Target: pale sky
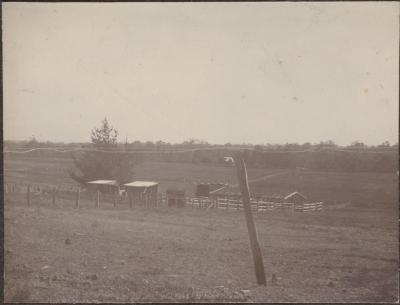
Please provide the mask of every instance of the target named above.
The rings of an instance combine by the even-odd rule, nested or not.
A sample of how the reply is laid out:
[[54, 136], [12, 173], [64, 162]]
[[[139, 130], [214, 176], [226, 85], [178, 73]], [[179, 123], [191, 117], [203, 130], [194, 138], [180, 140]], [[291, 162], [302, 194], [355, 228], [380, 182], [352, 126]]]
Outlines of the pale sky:
[[77, 142], [90, 140], [90, 131], [106, 116], [120, 134], [120, 139], [180, 142], [193, 137], [212, 143], [254, 143], [317, 142], [330, 139], [343, 146], [357, 140], [369, 144], [379, 144], [386, 140], [394, 143], [398, 140], [399, 84], [399, 2], [361, 2], [299, 3], [290, 2], [254, 3], [233, 3], [3, 3], [3, 80], [4, 138], [16, 140], [27, 139], [31, 136], [43, 141]]

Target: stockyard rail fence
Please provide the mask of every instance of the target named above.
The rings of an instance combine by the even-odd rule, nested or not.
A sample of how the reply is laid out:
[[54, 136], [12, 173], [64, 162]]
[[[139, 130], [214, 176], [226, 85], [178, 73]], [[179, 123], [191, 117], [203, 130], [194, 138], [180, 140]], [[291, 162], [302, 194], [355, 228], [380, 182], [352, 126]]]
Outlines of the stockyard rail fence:
[[[52, 186], [44, 184], [30, 184], [22, 183], [8, 182], [4, 184], [4, 195], [9, 196], [13, 195], [20, 196], [18, 199], [26, 201], [28, 205], [34, 205], [44, 201], [49, 201], [54, 205], [61, 204], [78, 208], [81, 201], [91, 201], [95, 203], [94, 206], [99, 207], [98, 200], [99, 192], [85, 188], [69, 186]], [[251, 208], [253, 212], [261, 213], [279, 210], [299, 212], [316, 212], [324, 209], [324, 202], [306, 202], [302, 203], [286, 202], [280, 199], [272, 200], [266, 197], [259, 197], [257, 198], [251, 198]], [[197, 209], [212, 209], [238, 211], [243, 211], [243, 203], [240, 196], [234, 195], [214, 195], [210, 197], [205, 197], [185, 196], [184, 202], [186, 207]], [[129, 201], [125, 192], [121, 191], [116, 195], [109, 193], [101, 193], [100, 203], [104, 206], [111, 207], [110, 204], [129, 207]], [[167, 195], [159, 192], [157, 196], [156, 207], [168, 206]], [[142, 204], [146, 207], [155, 207], [150, 205]]]

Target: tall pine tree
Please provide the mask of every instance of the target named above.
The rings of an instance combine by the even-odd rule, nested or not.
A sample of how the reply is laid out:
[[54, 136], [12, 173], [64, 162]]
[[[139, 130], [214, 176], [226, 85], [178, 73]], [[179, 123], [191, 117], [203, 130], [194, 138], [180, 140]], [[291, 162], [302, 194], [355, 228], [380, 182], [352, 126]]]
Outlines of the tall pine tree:
[[69, 174], [75, 181], [84, 186], [88, 181], [97, 180], [116, 180], [121, 184], [131, 181], [133, 174], [133, 168], [138, 162], [137, 158], [127, 152], [125, 144], [125, 149], [119, 151], [117, 139], [118, 137], [118, 133], [108, 122], [106, 117], [101, 124], [100, 128], [94, 128], [91, 132], [91, 147], [87, 150], [72, 155], [75, 168], [70, 170]]

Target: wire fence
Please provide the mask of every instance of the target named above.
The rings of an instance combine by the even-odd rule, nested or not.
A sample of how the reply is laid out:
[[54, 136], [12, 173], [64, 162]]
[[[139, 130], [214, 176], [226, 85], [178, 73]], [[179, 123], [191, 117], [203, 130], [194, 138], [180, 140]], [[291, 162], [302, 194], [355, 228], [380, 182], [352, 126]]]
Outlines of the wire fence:
[[379, 149], [379, 150], [368, 148], [370, 149], [356, 148], [343, 148], [337, 147], [327, 148], [321, 148], [315, 147], [301, 150], [297, 149], [283, 149], [255, 150], [254, 147], [245, 147], [237, 146], [227, 147], [225, 146], [221, 147], [216, 147], [181, 148], [171, 149], [153, 149], [149, 150], [143, 149], [128, 149], [117, 147], [107, 147], [106, 149], [86, 147], [79, 147], [66, 149], [61, 147], [38, 147], [32, 148], [24, 147], [12, 149], [5, 149], [3, 153], [27, 154], [36, 151], [52, 151], [60, 153], [68, 153], [82, 151], [104, 152], [111, 153], [133, 154], [137, 153], [141, 154], [144, 153], [149, 154], [172, 153], [183, 153], [201, 151], [225, 150], [236, 151], [257, 151], [257, 153], [271, 154], [282, 153], [282, 154], [293, 153], [319, 152], [324, 151], [333, 151], [351, 153], [375, 153], [379, 154], [386, 153], [397, 153], [398, 149]]

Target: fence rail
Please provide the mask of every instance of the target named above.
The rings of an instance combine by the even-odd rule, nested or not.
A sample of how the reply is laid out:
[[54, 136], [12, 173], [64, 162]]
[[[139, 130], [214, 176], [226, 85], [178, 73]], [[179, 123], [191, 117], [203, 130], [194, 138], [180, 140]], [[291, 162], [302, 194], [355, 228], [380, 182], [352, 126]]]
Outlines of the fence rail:
[[[276, 210], [289, 210], [303, 212], [315, 211], [319, 211], [323, 209], [323, 202], [307, 203], [274, 202], [262, 200], [254, 200], [254, 199], [250, 202], [252, 211], [257, 212], [266, 212]], [[213, 199], [200, 197], [195, 197], [187, 199], [187, 205], [188, 205], [194, 208], [209, 208], [211, 207], [219, 209], [228, 210], [243, 210], [243, 202], [239, 199], [234, 199], [222, 198], [218, 197]]]
[[[70, 186], [54, 186], [35, 184], [29, 184], [29, 196], [33, 198], [39, 197], [52, 198], [53, 205], [57, 199], [65, 199], [73, 201], [77, 208], [79, 205], [79, 200], [96, 200], [97, 196], [95, 192]], [[254, 198], [250, 201], [252, 212], [269, 212], [277, 210], [285, 210], [299, 212], [312, 212], [324, 210], [324, 202], [302, 203], [280, 202], [275, 202], [267, 199], [259, 198]], [[214, 209], [243, 211], [243, 204], [240, 198], [210, 197], [191, 197], [185, 196], [185, 206], [200, 209]], [[4, 194], [28, 194], [28, 184], [10, 183], [4, 183]], [[105, 202], [115, 203], [125, 203], [127, 194], [121, 193], [117, 196], [117, 201], [113, 194], [102, 193], [101, 200]], [[157, 198], [157, 206], [167, 206], [167, 196], [163, 193], [158, 193]]]

